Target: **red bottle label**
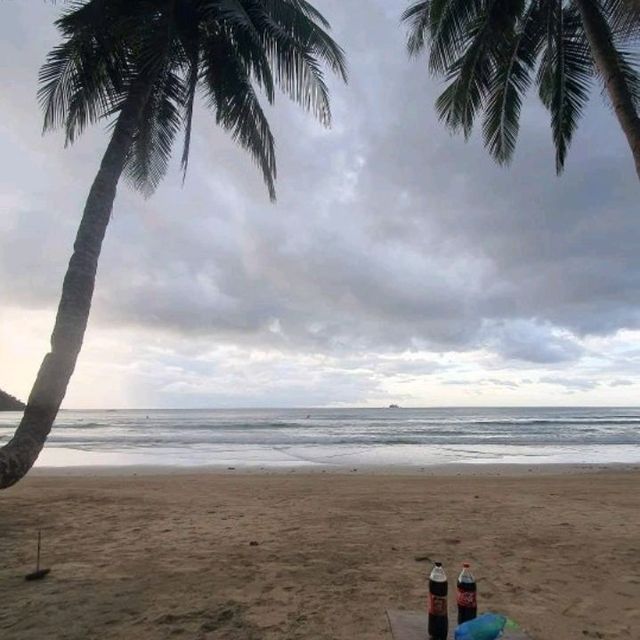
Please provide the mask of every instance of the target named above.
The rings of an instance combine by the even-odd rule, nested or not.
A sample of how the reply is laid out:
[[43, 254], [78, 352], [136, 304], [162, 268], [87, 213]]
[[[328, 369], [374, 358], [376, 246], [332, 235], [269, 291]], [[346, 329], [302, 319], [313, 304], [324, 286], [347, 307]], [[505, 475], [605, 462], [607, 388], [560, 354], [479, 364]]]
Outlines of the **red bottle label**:
[[447, 597], [435, 595], [430, 593], [428, 603], [428, 613], [432, 615], [439, 616], [447, 616]]
[[457, 602], [458, 606], [466, 608], [476, 608], [477, 604], [476, 591], [465, 591], [458, 589], [457, 592]]

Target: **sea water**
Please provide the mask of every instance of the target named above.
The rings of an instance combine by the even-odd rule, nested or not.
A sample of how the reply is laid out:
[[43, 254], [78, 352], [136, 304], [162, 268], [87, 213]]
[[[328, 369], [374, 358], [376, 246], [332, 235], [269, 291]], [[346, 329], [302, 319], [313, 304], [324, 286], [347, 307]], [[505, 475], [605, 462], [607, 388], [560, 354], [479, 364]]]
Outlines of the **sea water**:
[[[38, 462], [38, 466], [113, 466], [126, 465], [211, 466], [244, 468], [329, 467], [421, 467], [454, 463], [531, 464], [558, 463], [575, 464], [640, 463], [640, 408], [490, 408], [386, 409], [310, 409], [61, 411]], [[0, 413], [0, 445], [9, 439], [20, 417], [18, 413]]]

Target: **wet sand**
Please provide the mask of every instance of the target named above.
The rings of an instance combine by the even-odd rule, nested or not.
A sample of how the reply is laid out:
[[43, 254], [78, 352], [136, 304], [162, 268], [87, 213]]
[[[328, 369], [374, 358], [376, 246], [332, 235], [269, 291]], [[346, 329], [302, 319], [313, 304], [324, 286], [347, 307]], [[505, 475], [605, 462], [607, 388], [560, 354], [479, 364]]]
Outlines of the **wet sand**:
[[[571, 471], [503, 470], [474, 475], [469, 470], [461, 475], [286, 473], [277, 474], [209, 473], [74, 475], [37, 473], [0, 495], [0, 636], [3, 640], [115, 638], [143, 640], [177, 638], [205, 640], [310, 639], [390, 639], [384, 615], [385, 608], [421, 609], [425, 604], [426, 576], [432, 560], [442, 560], [452, 579], [462, 561], [470, 561], [478, 579], [480, 610], [495, 610], [512, 616], [537, 639], [636, 638], [640, 627], [640, 470]], [[22, 576], [33, 568], [36, 529], [44, 529], [43, 563], [53, 570], [43, 582], [26, 583]]]

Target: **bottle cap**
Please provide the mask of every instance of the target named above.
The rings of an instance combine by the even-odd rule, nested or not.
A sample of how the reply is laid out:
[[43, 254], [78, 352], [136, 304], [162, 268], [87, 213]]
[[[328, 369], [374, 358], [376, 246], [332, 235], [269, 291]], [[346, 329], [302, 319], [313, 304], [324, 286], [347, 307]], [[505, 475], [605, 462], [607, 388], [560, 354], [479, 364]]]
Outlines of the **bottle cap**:
[[442, 565], [442, 563], [440, 562], [436, 562], [433, 564], [437, 567], [441, 567]]
[[469, 568], [470, 566], [470, 564], [465, 562], [464, 564], [463, 562], [463, 568]]

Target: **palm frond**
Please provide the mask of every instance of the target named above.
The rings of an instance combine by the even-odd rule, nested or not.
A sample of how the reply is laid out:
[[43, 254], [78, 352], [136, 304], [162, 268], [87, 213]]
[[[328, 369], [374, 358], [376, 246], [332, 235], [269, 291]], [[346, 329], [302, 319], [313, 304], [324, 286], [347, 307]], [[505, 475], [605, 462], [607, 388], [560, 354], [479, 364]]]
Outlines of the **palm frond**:
[[47, 59], [40, 71], [39, 76], [40, 87], [38, 91], [38, 99], [42, 108], [45, 112], [43, 129], [45, 131], [56, 128], [64, 124], [68, 112], [70, 97], [77, 82], [77, 78], [80, 74], [80, 68], [77, 42], [67, 41], [56, 47], [48, 54]]
[[182, 125], [182, 109], [184, 102], [185, 89], [183, 81], [174, 73], [167, 71], [158, 81], [143, 111], [125, 167], [125, 175], [132, 186], [148, 197], [152, 195], [166, 173], [175, 139]]
[[275, 201], [275, 180], [277, 175], [274, 140], [267, 120], [251, 83], [249, 71], [243, 63], [233, 43], [218, 37], [214, 38], [210, 37], [203, 42], [202, 80], [210, 102], [211, 107], [215, 110], [217, 123], [230, 132], [234, 140], [247, 150], [261, 169], [271, 199]]
[[631, 40], [637, 45], [640, 40], [640, 0], [601, 0], [600, 4], [600, 8], [613, 34]]
[[297, 11], [312, 21], [320, 24], [323, 29], [327, 30], [331, 28], [329, 21], [316, 9], [310, 3], [305, 0], [282, 0], [293, 7]]
[[[621, 12], [629, 4], [621, 0], [617, 3], [613, 1], [597, 2], [590, 0], [585, 7], [589, 21], [589, 27], [599, 44], [600, 50], [600, 55], [606, 57], [609, 70], [606, 77], [601, 78], [604, 86], [602, 94], [608, 97], [607, 85], [615, 77], [617, 98], [629, 103], [631, 109], [640, 110], [640, 52], [637, 47], [638, 39], [634, 38], [627, 29], [621, 28], [612, 13], [612, 5], [621, 5]], [[597, 69], [598, 74], [602, 76], [601, 69]], [[635, 15], [640, 16], [640, 12]]]
[[326, 125], [330, 122], [329, 97], [323, 71], [328, 68], [346, 81], [346, 67], [343, 51], [328, 34], [329, 23], [307, 0], [106, 0], [68, 0], [65, 12], [57, 24], [64, 41], [51, 52], [41, 71], [39, 98], [45, 112], [45, 129], [64, 125], [70, 143], [90, 124], [102, 118], [118, 117], [125, 104], [130, 104], [135, 86], [145, 87], [140, 120], [134, 132], [124, 171], [130, 183], [148, 196], [154, 191], [167, 169], [175, 137], [184, 127], [184, 145], [180, 162], [184, 176], [188, 167], [196, 96], [201, 88], [215, 111], [217, 122], [248, 150], [260, 166], [271, 198], [275, 197], [276, 168], [273, 138], [257, 95], [261, 90], [269, 102], [274, 101], [276, 85]]
[[461, 130], [466, 138], [470, 136], [476, 115], [482, 108], [491, 91], [496, 61], [505, 45], [512, 36], [517, 15], [512, 13], [513, 5], [522, 5], [521, 0], [487, 0], [485, 10], [476, 17], [467, 25], [461, 45], [463, 52], [462, 56], [450, 65], [447, 77], [451, 83], [436, 101], [436, 109], [439, 116], [453, 131]]
[[432, 0], [419, 0], [405, 10], [401, 16], [401, 21], [408, 24], [407, 48], [410, 55], [415, 56], [419, 54], [426, 46], [429, 36], [429, 29], [431, 22], [431, 14]]
[[[275, 84], [271, 62], [268, 52], [265, 48], [262, 30], [257, 24], [260, 18], [259, 13], [245, 0], [223, 0], [220, 15], [214, 14], [214, 23], [208, 23], [204, 20], [205, 24], [210, 24], [213, 30], [220, 32], [221, 37], [232, 38], [237, 46], [237, 50], [250, 70], [252, 78], [263, 92], [270, 103], [274, 102], [275, 94]], [[217, 6], [217, 0], [213, 2]]]
[[113, 30], [106, 36], [104, 27], [111, 19], [110, 13], [102, 11], [102, 0], [94, 0], [75, 11], [69, 10], [57, 22], [58, 29], [70, 36], [50, 52], [39, 74], [38, 100], [45, 113], [43, 128], [44, 132], [64, 125], [66, 132], [66, 143], [72, 143], [87, 125], [95, 123], [121, 101], [130, 77], [126, 54], [117, 31]]
[[256, 21], [261, 32], [263, 44], [274, 72], [276, 82], [289, 97], [309, 111], [323, 124], [329, 126], [331, 119], [328, 90], [321, 64], [325, 64], [342, 79], [346, 80], [346, 65], [342, 49], [311, 19], [296, 9], [297, 2], [290, 0], [262, 0], [258, 2], [253, 1], [253, 6], [258, 16]]
[[542, 101], [551, 114], [551, 124], [554, 145], [556, 149], [556, 170], [558, 174], [562, 173], [568, 149], [580, 118], [587, 102], [594, 71], [590, 49], [578, 15], [573, 7], [563, 7], [560, 1], [549, 2], [547, 17], [547, 39], [538, 74], [539, 94]]
[[599, 17], [598, 24], [601, 39], [611, 52], [614, 64], [618, 67], [622, 76], [628, 95], [636, 110], [640, 111], [640, 0], [603, 0], [599, 12], [593, 15]]
[[535, 74], [540, 98], [550, 113], [557, 173], [563, 170], [569, 146], [588, 99], [595, 72], [595, 59], [606, 70], [605, 89], [615, 102], [615, 110], [634, 154], [640, 99], [640, 0], [412, 0], [401, 19], [408, 27], [407, 44], [410, 56], [426, 50], [431, 74], [445, 79], [447, 85], [435, 103], [437, 114], [449, 129], [469, 137], [476, 118], [483, 112], [483, 134], [485, 145], [498, 164], [508, 163], [514, 155], [523, 100]]
[[265, 14], [274, 22], [300, 47], [305, 47], [311, 55], [317, 58], [317, 63], [327, 65], [329, 69], [345, 82], [347, 78], [347, 69], [344, 51], [328, 34], [329, 23], [323, 18], [320, 27], [316, 22], [318, 14], [316, 10], [310, 11], [311, 7], [308, 3], [301, 0], [263, 0], [259, 3], [264, 7]]
[[433, 0], [430, 13], [431, 29], [432, 36], [429, 57], [429, 68], [433, 73], [444, 74], [460, 59], [469, 41], [469, 34], [489, 11], [490, 0]]
[[512, 159], [518, 135], [520, 115], [523, 99], [531, 83], [531, 77], [535, 69], [538, 52], [545, 32], [539, 20], [540, 7], [538, 3], [531, 2], [517, 25], [513, 36], [499, 51], [489, 90], [484, 116], [483, 133], [485, 144], [491, 154], [499, 164], [506, 164]]
[[[331, 70], [345, 81], [347, 75], [344, 51], [329, 35], [330, 24], [324, 17], [307, 2], [300, 0], [260, 0], [259, 4], [263, 7], [265, 12], [294, 38], [299, 42], [304, 44], [318, 56], [319, 60], [328, 65]], [[256, 0], [244, 0], [252, 3]]]
[[616, 47], [617, 54], [617, 63], [620, 69], [629, 97], [636, 109], [640, 114], [640, 55], [636, 50], [625, 49], [621, 47]]
[[183, 173], [183, 184], [186, 178], [189, 160], [194, 107], [199, 77], [200, 51], [199, 34], [195, 33], [194, 38], [184, 45], [188, 61], [185, 84], [184, 107], [184, 130], [185, 128], [183, 150], [181, 160], [181, 166]]
[[263, 46], [261, 34], [256, 27], [255, 16], [250, 14], [246, 0], [204, 0], [198, 4], [200, 20], [208, 31], [224, 30], [227, 34], [232, 33], [244, 58], [249, 62], [253, 77], [265, 94], [270, 103], [274, 98], [274, 82], [269, 60]]

